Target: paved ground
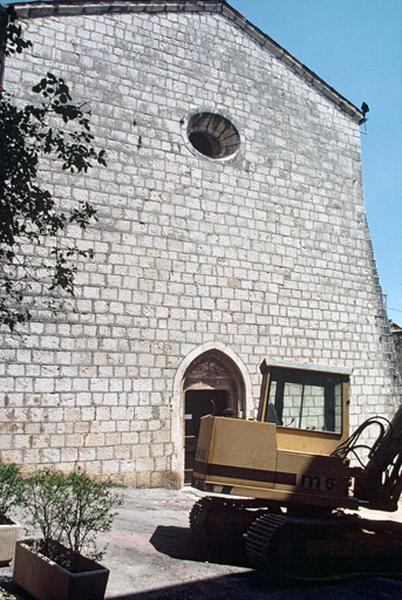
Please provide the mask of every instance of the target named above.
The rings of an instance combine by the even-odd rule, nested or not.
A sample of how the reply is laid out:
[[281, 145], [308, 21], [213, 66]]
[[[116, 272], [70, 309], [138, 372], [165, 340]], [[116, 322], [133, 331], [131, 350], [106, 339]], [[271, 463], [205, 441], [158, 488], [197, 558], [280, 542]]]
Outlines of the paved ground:
[[[267, 579], [262, 579], [253, 571], [243, 566], [231, 564], [219, 564], [212, 562], [206, 550], [201, 547], [193, 537], [188, 527], [188, 515], [192, 505], [199, 497], [198, 493], [188, 488], [182, 491], [158, 489], [148, 490], [125, 490], [125, 503], [114, 523], [113, 531], [102, 539], [109, 544], [103, 563], [111, 570], [106, 598], [110, 600], [220, 600], [285, 600], [289, 599], [328, 600], [353, 600], [402, 599], [402, 582], [383, 578], [368, 578], [328, 585], [319, 585], [307, 587], [276, 586]], [[11, 568], [0, 570], [0, 585], [14, 594], [2, 596], [0, 590], [0, 598], [26, 598], [22, 595], [17, 595], [10, 582]], [[393, 518], [402, 517], [401, 512]], [[385, 516], [376, 514], [374, 518]]]

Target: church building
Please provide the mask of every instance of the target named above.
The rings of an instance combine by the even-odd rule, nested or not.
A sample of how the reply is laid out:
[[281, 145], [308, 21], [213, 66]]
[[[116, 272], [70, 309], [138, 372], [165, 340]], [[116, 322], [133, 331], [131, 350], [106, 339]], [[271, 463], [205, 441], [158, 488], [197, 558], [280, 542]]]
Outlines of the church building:
[[257, 417], [262, 360], [343, 368], [350, 370], [350, 430], [372, 414], [392, 415], [400, 401], [400, 380], [366, 221], [362, 187], [360, 134], [363, 112], [225, 2], [216, 0], [62, 0], [20, 4], [15, 7], [32, 48], [7, 59], [3, 86], [24, 101], [33, 98], [31, 88], [48, 70], [66, 79], [76, 103], [89, 105], [96, 146], [106, 150], [107, 167], [95, 167], [78, 177], [60, 171], [54, 161], [45, 164], [41, 175], [56, 199], [92, 202], [99, 219], [84, 232], [70, 231], [95, 249], [94, 259], [79, 261], [75, 295], [54, 312], [38, 310], [20, 334], [0, 338], [0, 460], [21, 463], [28, 469], [51, 464], [67, 471], [77, 465], [100, 477], [135, 486], [181, 486], [190, 480], [199, 418], [213, 409], [219, 414], [228, 408], [241, 419]]

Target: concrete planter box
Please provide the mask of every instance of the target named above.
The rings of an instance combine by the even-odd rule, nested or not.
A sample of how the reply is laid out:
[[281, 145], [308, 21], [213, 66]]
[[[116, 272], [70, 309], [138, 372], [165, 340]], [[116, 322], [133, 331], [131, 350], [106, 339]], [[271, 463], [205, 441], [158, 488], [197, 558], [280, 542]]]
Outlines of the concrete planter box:
[[29, 540], [17, 543], [16, 547], [13, 578], [15, 583], [37, 600], [103, 600], [109, 575], [109, 570], [93, 560], [88, 559], [77, 553], [71, 553], [63, 545], [57, 545], [71, 560], [71, 570], [67, 570], [43, 555], [33, 550], [33, 541]]
[[1, 516], [0, 525], [0, 567], [8, 565], [14, 557], [16, 541], [17, 541], [20, 529], [20, 525], [12, 521], [5, 516]]

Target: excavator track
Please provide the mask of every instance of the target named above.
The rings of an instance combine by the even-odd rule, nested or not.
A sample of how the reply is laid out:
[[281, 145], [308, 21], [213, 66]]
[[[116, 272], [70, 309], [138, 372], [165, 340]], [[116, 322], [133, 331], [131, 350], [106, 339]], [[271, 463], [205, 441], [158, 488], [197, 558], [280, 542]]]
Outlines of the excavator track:
[[266, 512], [266, 502], [263, 509], [256, 500], [233, 499], [229, 498], [208, 496], [198, 501], [193, 507], [190, 514], [190, 527], [194, 534], [217, 552], [234, 554], [245, 556], [244, 535], [254, 520]]
[[363, 519], [353, 515], [332, 516], [328, 518], [307, 518], [284, 515], [265, 514], [257, 518], [251, 525], [246, 535], [246, 551], [253, 567], [275, 578], [310, 581], [326, 581], [365, 575], [402, 576], [402, 524], [391, 521], [374, 521]]

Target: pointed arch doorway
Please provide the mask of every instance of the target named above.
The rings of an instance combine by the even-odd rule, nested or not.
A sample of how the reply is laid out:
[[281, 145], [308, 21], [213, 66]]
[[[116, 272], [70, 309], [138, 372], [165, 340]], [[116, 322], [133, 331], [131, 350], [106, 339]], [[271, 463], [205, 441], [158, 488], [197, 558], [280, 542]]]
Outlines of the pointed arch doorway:
[[192, 361], [186, 370], [183, 379], [184, 411], [184, 484], [190, 484], [194, 463], [201, 416], [213, 413], [218, 416], [223, 414], [226, 409], [230, 409], [234, 416], [242, 416], [245, 412], [245, 383], [239, 368], [233, 360], [223, 352], [216, 349], [212, 349], [201, 354]]

